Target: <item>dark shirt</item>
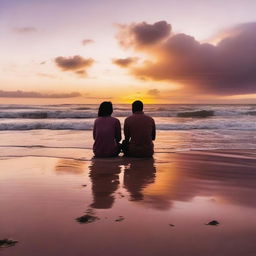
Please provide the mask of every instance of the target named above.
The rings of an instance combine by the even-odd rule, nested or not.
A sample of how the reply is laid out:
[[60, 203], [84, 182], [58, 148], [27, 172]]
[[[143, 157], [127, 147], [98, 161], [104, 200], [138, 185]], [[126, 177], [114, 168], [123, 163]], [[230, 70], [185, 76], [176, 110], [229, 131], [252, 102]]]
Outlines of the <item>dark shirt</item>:
[[156, 131], [154, 119], [149, 116], [146, 115], [142, 112], [135, 112], [134, 114], [125, 119], [124, 125], [124, 129], [125, 141], [129, 141], [128, 150], [128, 155], [138, 157], [149, 157], [153, 155], [154, 151], [154, 146], [152, 141], [155, 140]]
[[93, 137], [95, 141], [93, 147], [93, 149], [95, 156], [100, 157], [106, 157], [117, 156], [119, 152], [119, 147], [118, 143], [121, 139], [121, 128], [120, 121], [116, 118], [109, 116], [105, 117], [100, 117], [95, 120], [94, 124], [93, 133]]

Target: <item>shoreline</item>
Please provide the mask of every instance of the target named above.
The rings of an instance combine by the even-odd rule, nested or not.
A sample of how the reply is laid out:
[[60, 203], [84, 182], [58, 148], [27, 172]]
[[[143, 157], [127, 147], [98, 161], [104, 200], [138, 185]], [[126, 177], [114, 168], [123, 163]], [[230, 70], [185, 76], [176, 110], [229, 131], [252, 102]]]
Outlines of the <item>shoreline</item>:
[[[256, 204], [254, 199], [256, 195], [256, 150], [220, 150], [216, 151], [196, 151], [154, 154], [154, 158], [97, 158], [86, 161], [71, 159], [31, 157], [5, 158], [0, 160], [0, 202], [1, 206], [0, 219], [1, 224], [0, 239], [9, 238], [19, 241], [15, 246], [1, 249], [1, 256], [29, 256], [84, 255], [97, 256], [106, 253], [114, 256], [125, 255], [186, 255], [195, 256], [216, 255], [249, 256], [252, 251], [256, 251], [254, 240], [256, 233]], [[82, 224], [76, 221], [86, 213], [94, 217], [92, 223]], [[220, 222], [219, 226], [210, 226], [204, 225], [213, 220]]]
[[[4, 148], [27, 148], [32, 149], [30, 148], [37, 149], [58, 149], [71, 150], [84, 151], [81, 153], [85, 153], [91, 155], [91, 157], [87, 159], [80, 157], [75, 158], [73, 157], [53, 155], [39, 155], [41, 154], [36, 155], [30, 154], [32, 155], [8, 155], [2, 154], [0, 157], [0, 161], [2, 157], [3, 158], [17, 158], [22, 157], [20, 158], [32, 157], [39, 158], [70, 159], [81, 161], [91, 161], [95, 159], [107, 160], [120, 159], [138, 159], [136, 160], [143, 159], [152, 159], [150, 158], [140, 158], [123, 156], [122, 153], [116, 157], [107, 157], [97, 158], [93, 156], [93, 152], [91, 148], [68, 147], [51, 147], [33, 146], [35, 147], [27, 146], [10, 146], [0, 146]], [[226, 156], [249, 159], [253, 159], [256, 158], [256, 149], [200, 149], [202, 150], [196, 149], [192, 149], [188, 150], [182, 149], [176, 149], [178, 150], [169, 151], [155, 152], [152, 158], [156, 159], [158, 155], [165, 154], [198, 154], [207, 155]]]

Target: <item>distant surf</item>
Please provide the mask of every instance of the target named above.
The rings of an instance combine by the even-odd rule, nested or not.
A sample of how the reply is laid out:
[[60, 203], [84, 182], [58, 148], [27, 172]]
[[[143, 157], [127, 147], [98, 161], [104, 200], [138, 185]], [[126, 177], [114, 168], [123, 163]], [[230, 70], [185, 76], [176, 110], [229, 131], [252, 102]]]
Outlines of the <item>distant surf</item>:
[[[145, 105], [145, 113], [151, 116], [155, 119], [158, 130], [192, 130], [197, 129], [208, 130], [241, 130], [256, 131], [256, 105], [193, 105], [187, 104], [179, 105], [164, 104], [160, 105]], [[40, 105], [2, 105], [0, 107], [0, 130], [36, 130], [40, 129], [55, 130], [92, 130], [94, 119], [97, 117], [98, 105], [82, 104]], [[120, 104], [122, 105], [114, 105], [114, 109], [113, 116], [118, 117], [123, 122], [124, 118], [132, 114], [130, 105]]]
[[[159, 118], [156, 124], [157, 130], [191, 130], [195, 129], [212, 130], [216, 129], [217, 130], [239, 130], [256, 131], [256, 121], [251, 121], [241, 122], [234, 120], [209, 120], [204, 122], [200, 120], [197, 120], [179, 123], [177, 120], [173, 119], [173, 122], [170, 118], [170, 123], [166, 123], [166, 120], [162, 120], [163, 122], [161, 123], [161, 118]], [[89, 120], [75, 120], [70, 119], [62, 120], [57, 120], [59, 121], [49, 119], [49, 120], [44, 121], [39, 120], [35, 121], [24, 121], [14, 122], [10, 121], [6, 122], [0, 122], [0, 131], [9, 130], [35, 130], [39, 129], [58, 130], [92, 130], [93, 126], [93, 119]]]
[[198, 111], [194, 111], [186, 112], [182, 112], [177, 114], [178, 117], [200, 117], [204, 118], [212, 116], [214, 116], [214, 111], [212, 110], [202, 110]]

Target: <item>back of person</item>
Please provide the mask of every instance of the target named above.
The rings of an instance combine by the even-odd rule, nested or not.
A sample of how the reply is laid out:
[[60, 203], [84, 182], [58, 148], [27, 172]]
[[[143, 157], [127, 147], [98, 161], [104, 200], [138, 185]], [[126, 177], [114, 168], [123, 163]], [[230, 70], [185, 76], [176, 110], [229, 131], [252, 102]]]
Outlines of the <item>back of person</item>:
[[[111, 157], [116, 156], [118, 155], [120, 151], [120, 147], [118, 142], [121, 140], [121, 126], [119, 121], [117, 118], [111, 117], [112, 111], [113, 110], [105, 112], [108, 114], [102, 116], [102, 112], [100, 111], [101, 107], [100, 106], [99, 113], [99, 117], [95, 120], [94, 124], [93, 133], [93, 137], [95, 141], [93, 147], [93, 151], [96, 157]], [[104, 108], [104, 103], [103, 105], [103, 110]], [[111, 103], [111, 107], [112, 109], [112, 105]]]
[[[130, 156], [139, 157], [151, 157], [154, 152], [154, 146], [152, 141], [155, 139], [155, 123], [153, 119], [142, 112], [143, 108], [143, 103], [139, 101], [134, 102], [135, 104], [135, 109], [133, 108], [133, 115], [129, 116], [125, 121], [124, 125], [124, 129], [125, 139], [128, 143], [128, 150], [127, 154]], [[140, 102], [137, 103], [140, 107], [136, 110], [136, 102]]]

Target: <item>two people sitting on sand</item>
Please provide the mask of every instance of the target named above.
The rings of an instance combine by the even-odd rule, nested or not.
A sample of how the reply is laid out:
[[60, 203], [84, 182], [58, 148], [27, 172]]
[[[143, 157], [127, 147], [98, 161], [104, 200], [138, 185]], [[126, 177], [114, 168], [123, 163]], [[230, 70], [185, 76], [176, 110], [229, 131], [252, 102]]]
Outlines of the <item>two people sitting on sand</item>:
[[98, 118], [94, 121], [93, 134], [94, 141], [93, 150], [95, 157], [113, 157], [117, 156], [122, 150], [125, 156], [136, 157], [152, 157], [154, 152], [154, 148], [153, 141], [155, 140], [156, 132], [155, 123], [153, 119], [149, 116], [144, 114], [143, 109], [143, 103], [140, 101], [135, 101], [132, 105], [132, 110], [133, 114], [125, 119], [124, 124], [124, 141], [120, 144], [122, 138], [121, 133], [121, 127], [120, 122], [118, 119], [111, 116], [113, 112], [113, 107], [111, 102], [105, 102], [101, 103], [98, 112]]

